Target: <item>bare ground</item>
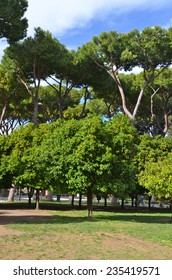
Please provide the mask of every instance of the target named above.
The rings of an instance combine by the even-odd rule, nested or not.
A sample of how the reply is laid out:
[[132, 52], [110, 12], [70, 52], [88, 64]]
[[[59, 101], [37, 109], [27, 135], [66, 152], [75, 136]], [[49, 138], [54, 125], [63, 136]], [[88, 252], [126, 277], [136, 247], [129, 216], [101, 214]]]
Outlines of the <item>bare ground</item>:
[[13, 209], [9, 210], [5, 209], [4, 210], [0, 210], [0, 236], [5, 235], [18, 235], [24, 233], [19, 231], [9, 229], [4, 226], [10, 224], [15, 223], [21, 221], [30, 221], [34, 219], [34, 221], [41, 221], [46, 219], [47, 217], [52, 216], [51, 214], [44, 210], [36, 210], [30, 209], [24, 210], [26, 209], [19, 210]]

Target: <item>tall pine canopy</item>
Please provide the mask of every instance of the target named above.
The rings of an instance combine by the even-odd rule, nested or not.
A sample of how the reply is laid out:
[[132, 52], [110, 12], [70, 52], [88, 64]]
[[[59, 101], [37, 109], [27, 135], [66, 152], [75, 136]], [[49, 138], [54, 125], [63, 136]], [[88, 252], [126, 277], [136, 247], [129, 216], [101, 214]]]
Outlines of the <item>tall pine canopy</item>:
[[0, 0], [0, 38], [7, 38], [8, 42], [11, 43], [15, 42], [25, 37], [28, 25], [27, 20], [24, 16], [28, 6], [28, 1], [26, 0]]

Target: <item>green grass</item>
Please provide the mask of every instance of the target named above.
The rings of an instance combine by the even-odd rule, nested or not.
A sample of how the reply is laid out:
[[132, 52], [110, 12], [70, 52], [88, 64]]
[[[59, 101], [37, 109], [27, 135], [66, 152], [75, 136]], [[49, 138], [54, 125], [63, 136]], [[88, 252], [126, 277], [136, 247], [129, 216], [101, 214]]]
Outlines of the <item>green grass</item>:
[[[8, 225], [7, 227], [14, 230], [21, 231], [22, 235], [10, 235], [0, 236], [0, 259], [89, 259], [172, 259], [172, 221], [171, 214], [167, 213], [126, 213], [116, 212], [118, 213], [94, 211], [94, 218], [90, 220], [87, 217], [87, 211], [70, 210], [72, 211], [51, 211], [52, 216], [48, 217], [39, 221], [23, 221]], [[5, 245], [6, 250], [3, 249]]]

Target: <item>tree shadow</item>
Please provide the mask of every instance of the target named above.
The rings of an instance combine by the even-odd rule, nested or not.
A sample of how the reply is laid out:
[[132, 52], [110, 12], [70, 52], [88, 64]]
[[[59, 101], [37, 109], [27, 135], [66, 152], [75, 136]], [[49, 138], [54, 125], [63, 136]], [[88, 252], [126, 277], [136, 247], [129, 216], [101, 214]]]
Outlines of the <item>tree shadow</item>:
[[136, 215], [132, 214], [122, 215], [115, 213], [113, 214], [115, 215], [103, 215], [99, 214], [98, 216], [95, 212], [95, 216], [91, 219], [90, 220], [87, 216], [83, 217], [77, 216], [74, 217], [66, 215], [62, 215], [57, 213], [54, 215], [49, 216], [45, 215], [46, 216], [42, 215], [36, 216], [36, 215], [7, 216], [3, 215], [3, 212], [1, 212], [0, 219], [0, 225], [17, 224], [27, 224], [40, 225], [47, 224], [45, 225], [52, 224], [72, 224], [87, 223], [91, 223], [95, 224], [102, 221], [103, 222], [114, 222], [118, 221], [123, 222], [137, 223], [156, 224], [172, 224], [172, 217], [170, 214], [169, 216], [165, 215], [149, 215], [139, 214], [141, 215], [136, 214]]
[[167, 217], [167, 215], [158, 215], [156, 216], [151, 214], [147, 215], [143, 214], [137, 215], [139, 214], [128, 214], [127, 212], [127, 215], [123, 215], [115, 214], [115, 216], [110, 215], [104, 216], [105, 215], [101, 215], [96, 219], [101, 220], [108, 220], [113, 222], [114, 221], [122, 221], [126, 222], [141, 223], [159, 224], [172, 224], [172, 216], [170, 213]]
[[43, 224], [47, 222], [50, 223], [54, 221], [52, 220], [51, 222], [51, 216], [43, 216], [45, 215], [39, 216], [30, 215], [12, 216], [8, 215], [7, 217], [5, 214], [4, 216], [2, 212], [0, 214], [0, 225], [17, 224], [25, 224], [23, 223], [32, 224], [37, 224], [41, 223]]

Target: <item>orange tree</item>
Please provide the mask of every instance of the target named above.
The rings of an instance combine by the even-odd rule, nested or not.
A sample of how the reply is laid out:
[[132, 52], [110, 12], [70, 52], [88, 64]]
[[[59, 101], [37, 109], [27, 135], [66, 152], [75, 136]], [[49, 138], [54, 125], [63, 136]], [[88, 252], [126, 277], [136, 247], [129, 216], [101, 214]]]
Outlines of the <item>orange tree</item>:
[[131, 162], [134, 152], [136, 131], [130, 123], [129, 119], [124, 116], [120, 116], [107, 123], [103, 122], [101, 118], [93, 116], [89, 116], [81, 120], [70, 120], [68, 121], [62, 120], [50, 125], [51, 127], [48, 134], [37, 151], [39, 156], [35, 157], [41, 170], [47, 185], [51, 186], [52, 190], [59, 190], [59, 188], [73, 194], [80, 193], [87, 193], [87, 199], [88, 217], [92, 217], [93, 213], [92, 195], [98, 191], [106, 193], [121, 193], [121, 196], [128, 192], [134, 185], [134, 168]]
[[[135, 157], [135, 163], [137, 167], [137, 174], [138, 182], [141, 186], [145, 188], [144, 192], [150, 195], [155, 195], [159, 197], [162, 195], [167, 197], [167, 194], [169, 194], [168, 187], [166, 191], [165, 190], [167, 183], [165, 185], [164, 182], [166, 177], [165, 173], [168, 165], [169, 168], [169, 163], [167, 166], [167, 157], [170, 163], [171, 157], [170, 157], [172, 150], [172, 141], [170, 137], [157, 136], [153, 137], [149, 135], [141, 135], [140, 138], [140, 142], [138, 146], [137, 153]], [[167, 181], [171, 179], [169, 177]], [[163, 170], [160, 172], [161, 168]], [[171, 172], [169, 169], [169, 174]], [[158, 192], [159, 189], [159, 194]]]
[[6, 186], [8, 181], [8, 187], [13, 186], [27, 187], [28, 189], [29, 202], [34, 189], [37, 191], [36, 207], [39, 208], [39, 190], [43, 189], [46, 187], [44, 183], [44, 177], [38, 172], [41, 168], [38, 168], [37, 162], [35, 158], [35, 152], [37, 148], [40, 144], [42, 140], [45, 136], [47, 130], [47, 126], [43, 124], [37, 127], [33, 125], [35, 124], [31, 123], [24, 127], [23, 126], [19, 127], [21, 128], [14, 130], [8, 137], [0, 136], [1, 142], [4, 146], [4, 149], [1, 149], [0, 170], [0, 181], [2, 186]]

